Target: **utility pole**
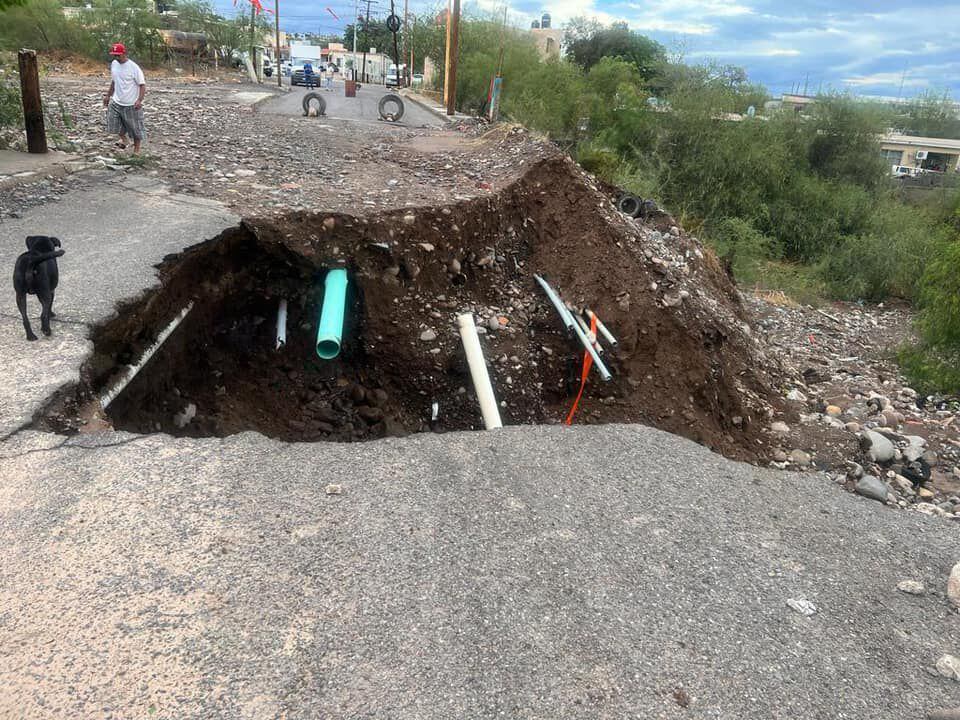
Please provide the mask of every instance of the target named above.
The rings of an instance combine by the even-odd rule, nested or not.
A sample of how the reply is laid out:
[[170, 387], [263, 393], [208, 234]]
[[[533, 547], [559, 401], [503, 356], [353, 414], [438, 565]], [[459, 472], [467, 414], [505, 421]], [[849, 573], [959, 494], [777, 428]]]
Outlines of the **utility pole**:
[[356, 61], [357, 57], [357, 39], [359, 19], [359, 0], [355, 0], [354, 24], [353, 39], [353, 47], [352, 68], [353, 80], [356, 81], [357, 77], [357, 65]]
[[367, 7], [365, 21], [364, 20], [365, 38], [365, 45], [363, 51], [363, 55], [361, 75], [362, 82], [366, 83], [366, 70], [367, 54], [369, 43], [369, 19], [371, 3], [371, 0], [367, 0]]
[[29, 154], [45, 154], [48, 150], [45, 131], [36, 52], [30, 49], [21, 49], [18, 54], [18, 60], [22, 101]]
[[452, 0], [453, 9], [449, 19], [448, 28], [448, 45], [447, 49], [448, 65], [446, 77], [447, 96], [446, 100], [448, 117], [455, 114], [456, 89], [456, 78], [459, 50], [459, 34], [460, 0]]
[[275, 30], [276, 50], [274, 68], [277, 78], [278, 87], [282, 87], [281, 57], [281, 53], [279, 21], [279, 0], [275, 0]]
[[[408, 50], [411, 46], [408, 36], [409, 28], [408, 24], [409, 12], [408, 8], [409, 0], [404, 0], [404, 14], [403, 37], [403, 56], [405, 60], [408, 56]], [[409, 78], [412, 73], [412, 62], [404, 74], [404, 86], [410, 86]]]

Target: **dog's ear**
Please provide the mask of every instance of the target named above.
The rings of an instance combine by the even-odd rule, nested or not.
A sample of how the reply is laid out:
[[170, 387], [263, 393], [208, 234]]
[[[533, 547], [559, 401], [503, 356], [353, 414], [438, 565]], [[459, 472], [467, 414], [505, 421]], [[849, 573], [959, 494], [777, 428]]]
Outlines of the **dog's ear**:
[[61, 247], [61, 242], [58, 238], [50, 236], [50, 240], [54, 246], [58, 248]]
[[43, 237], [41, 236], [27, 236], [25, 241], [27, 249], [32, 251], [37, 241]]

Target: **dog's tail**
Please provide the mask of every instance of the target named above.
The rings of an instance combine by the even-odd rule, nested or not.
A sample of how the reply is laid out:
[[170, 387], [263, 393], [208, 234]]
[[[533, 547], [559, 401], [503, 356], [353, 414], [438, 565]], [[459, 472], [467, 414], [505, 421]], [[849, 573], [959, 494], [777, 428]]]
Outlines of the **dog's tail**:
[[41, 263], [61, 256], [65, 254], [63, 249], [40, 254], [32, 255], [30, 259], [31, 266], [35, 266]]

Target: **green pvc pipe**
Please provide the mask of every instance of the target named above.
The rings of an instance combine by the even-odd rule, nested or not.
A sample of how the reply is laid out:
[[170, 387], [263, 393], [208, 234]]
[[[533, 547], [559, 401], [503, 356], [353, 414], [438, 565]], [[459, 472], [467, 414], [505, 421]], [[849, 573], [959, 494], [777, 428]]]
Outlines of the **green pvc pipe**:
[[329, 270], [326, 276], [324, 298], [319, 323], [316, 342], [316, 352], [321, 359], [330, 360], [336, 357], [340, 351], [344, 318], [347, 281], [347, 274], [346, 269], [339, 268]]

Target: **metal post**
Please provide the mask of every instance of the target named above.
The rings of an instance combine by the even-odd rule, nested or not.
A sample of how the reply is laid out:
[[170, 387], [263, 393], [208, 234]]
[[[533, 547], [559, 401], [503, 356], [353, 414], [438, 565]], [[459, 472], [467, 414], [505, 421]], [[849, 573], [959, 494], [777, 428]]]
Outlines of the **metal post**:
[[447, 88], [447, 116], [454, 115], [456, 100], [456, 78], [459, 49], [459, 34], [460, 0], [453, 0], [453, 11], [450, 18], [448, 41], [449, 64]]
[[30, 49], [21, 49], [18, 54], [19, 68], [22, 102], [29, 153], [42, 154], [48, 152], [47, 141], [45, 131], [36, 52]]

